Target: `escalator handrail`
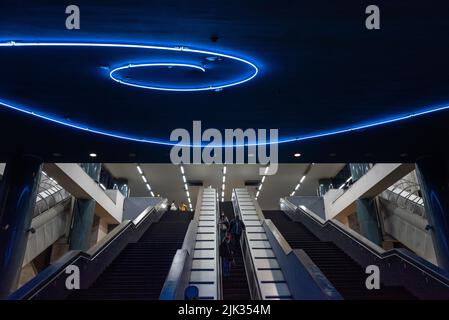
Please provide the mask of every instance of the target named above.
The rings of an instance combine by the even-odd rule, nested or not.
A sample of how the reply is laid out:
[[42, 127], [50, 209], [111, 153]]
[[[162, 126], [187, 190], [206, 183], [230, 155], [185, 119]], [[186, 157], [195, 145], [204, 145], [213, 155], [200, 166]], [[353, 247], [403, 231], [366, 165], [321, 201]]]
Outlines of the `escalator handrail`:
[[159, 297], [160, 300], [179, 300], [184, 298], [184, 291], [188, 284], [189, 278], [190, 275], [194, 249], [198, 227], [202, 201], [203, 187], [201, 187], [198, 192], [197, 200], [194, 215], [192, 221], [190, 222], [184, 237], [182, 248], [178, 249], [174, 257]]
[[[95, 245], [86, 251], [74, 250], [69, 251], [17, 290], [9, 295], [6, 300], [30, 300], [36, 297], [52, 283], [58, 280], [63, 274], [68, 266], [76, 263], [77, 261], [84, 260], [91, 262], [100, 257], [102, 253], [106, 250], [113, 244], [117, 244], [125, 233], [129, 232], [129, 230], [138, 229], [142, 224], [153, 216], [155, 212], [165, 211], [167, 199], [163, 199], [156, 205], [148, 207], [134, 220], [126, 220], [116, 227]], [[121, 240], [128, 243], [130, 237]]]
[[409, 250], [401, 248], [396, 248], [388, 250], [385, 250], [350, 229], [335, 219], [325, 221], [317, 215], [304, 206], [297, 206], [293, 204], [284, 197], [280, 200], [287, 206], [302, 213], [313, 221], [322, 228], [324, 228], [328, 226], [333, 228], [348, 237], [367, 250], [377, 258], [381, 260], [386, 260], [395, 256], [397, 257], [406, 263], [415, 267], [423, 273], [449, 288], [449, 272], [446, 271], [432, 264], [426, 260], [414, 254]]
[[[262, 300], [263, 298], [258, 279], [256, 270], [257, 270], [250, 253], [249, 241], [247, 237], [247, 233], [245, 231], [241, 238], [241, 250], [246, 273], [246, 277], [248, 282], [248, 286], [252, 300]], [[232, 196], [232, 202], [235, 215], [238, 216], [243, 222], [243, 218], [240, 210], [239, 201], [236, 189], [233, 189]], [[251, 193], [250, 196], [254, 204], [253, 198]]]

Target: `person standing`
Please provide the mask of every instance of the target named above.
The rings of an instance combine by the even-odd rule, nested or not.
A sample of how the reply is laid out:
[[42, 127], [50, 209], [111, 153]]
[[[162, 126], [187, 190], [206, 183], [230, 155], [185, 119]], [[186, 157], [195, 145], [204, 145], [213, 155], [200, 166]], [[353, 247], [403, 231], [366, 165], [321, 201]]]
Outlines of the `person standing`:
[[221, 212], [221, 214], [218, 223], [220, 235], [220, 242], [222, 242], [224, 241], [226, 236], [229, 231], [229, 226], [230, 226], [228, 218], [225, 216], [224, 212]]
[[242, 234], [245, 229], [245, 225], [244, 225], [243, 221], [241, 221], [238, 215], [231, 221], [230, 226], [230, 232], [231, 232], [234, 245], [234, 247], [239, 248], [240, 246], [240, 239]]
[[224, 277], [230, 277], [231, 273], [231, 266], [233, 259], [233, 249], [231, 241], [231, 234], [228, 233], [225, 239], [221, 243], [219, 249], [219, 254], [222, 260], [222, 264], [223, 274]]

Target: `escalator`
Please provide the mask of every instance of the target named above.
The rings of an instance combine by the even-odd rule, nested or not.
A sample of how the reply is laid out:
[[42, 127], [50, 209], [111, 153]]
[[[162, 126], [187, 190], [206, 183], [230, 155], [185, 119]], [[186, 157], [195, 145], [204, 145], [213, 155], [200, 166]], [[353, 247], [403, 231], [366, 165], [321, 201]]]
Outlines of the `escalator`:
[[[223, 300], [251, 300], [243, 257], [240, 242], [235, 249], [234, 261], [236, 262], [232, 265], [231, 272], [231, 276], [227, 278], [223, 277], [222, 280]], [[231, 202], [220, 202], [220, 212], [224, 212], [230, 222], [235, 216], [233, 207]]]
[[157, 223], [153, 223], [137, 242], [128, 244], [125, 248], [118, 256], [105, 270], [100, 276], [88, 289], [77, 290], [68, 298], [79, 300], [105, 300], [122, 299], [127, 300], [136, 299], [140, 300], [151, 299], [158, 299], [176, 251], [182, 247], [184, 237], [193, 214], [175, 211], [167, 211]]
[[271, 219], [286, 240], [293, 249], [303, 249], [311, 259], [334, 286], [344, 299], [352, 300], [361, 299], [365, 300], [378, 299], [388, 300], [411, 299], [416, 299], [413, 295], [403, 288], [391, 286], [389, 287], [382, 285], [380, 290], [368, 290], [365, 286], [365, 282], [367, 275], [362, 267], [334, 244], [333, 242], [321, 241], [301, 223], [292, 221], [283, 211], [264, 211], [264, 215], [266, 219]]

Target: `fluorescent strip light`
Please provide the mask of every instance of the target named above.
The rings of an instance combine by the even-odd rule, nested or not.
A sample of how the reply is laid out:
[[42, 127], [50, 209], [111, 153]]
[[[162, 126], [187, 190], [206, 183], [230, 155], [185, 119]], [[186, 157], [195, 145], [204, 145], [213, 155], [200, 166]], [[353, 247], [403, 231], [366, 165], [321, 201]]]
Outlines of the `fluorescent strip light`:
[[180, 166], [181, 173], [184, 175], [184, 170], [183, 166]]
[[225, 190], [225, 184], [223, 182], [222, 186], [222, 190]]
[[105, 190], [106, 190], [106, 187], [101, 183], [99, 184], [102, 189]]
[[149, 184], [147, 183], [146, 182], [146, 186], [149, 191], [151, 191], [151, 188]]
[[258, 197], [260, 192], [258, 191], [257, 191], [256, 195], [256, 199]]
[[298, 183], [295, 188], [294, 191], [298, 190], [299, 186], [300, 188], [300, 183]]
[[137, 166], [137, 169], [140, 175], [143, 175], [143, 172], [140, 166]]
[[223, 176], [222, 182], [225, 183], [225, 182], [226, 178], [225, 180], [226, 176]]
[[186, 194], [189, 199], [190, 196], [189, 191], [186, 191]]
[[224, 191], [222, 191], [222, 195], [221, 193], [222, 199], [224, 196]]
[[188, 186], [185, 182], [184, 187], [186, 191], [188, 190]]
[[303, 175], [300, 181], [301, 184], [305, 179], [307, 177], [304, 175]]
[[186, 183], [186, 179], [185, 175], [182, 175], [183, 182]]
[[266, 176], [263, 176], [261, 182], [262, 183], [264, 183]]
[[143, 181], [145, 182], [143, 183], [147, 183], [148, 182], [145, 176], [143, 175], [141, 176]]
[[262, 189], [263, 184], [259, 184], [261, 185], [259, 186], [258, 191], [261, 191]]
[[227, 169], [225, 165], [223, 168], [223, 174], [226, 175], [226, 171]]
[[154, 194], [152, 190], [151, 192], [151, 196], [154, 197]]
[[268, 173], [269, 167], [267, 166], [264, 173], [266, 175]]
[[295, 191], [293, 191], [290, 195], [290, 196], [294, 196], [295, 195]]

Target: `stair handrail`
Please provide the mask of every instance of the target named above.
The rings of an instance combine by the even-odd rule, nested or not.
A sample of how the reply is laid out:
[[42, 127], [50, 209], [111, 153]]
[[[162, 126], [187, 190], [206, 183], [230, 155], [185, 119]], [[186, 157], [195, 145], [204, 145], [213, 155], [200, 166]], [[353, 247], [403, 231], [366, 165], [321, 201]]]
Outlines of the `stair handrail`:
[[182, 248], [177, 250], [174, 257], [159, 297], [159, 300], [184, 300], [184, 290], [188, 285], [193, 256], [193, 252], [198, 228], [198, 224], [201, 208], [204, 187], [200, 187], [197, 198], [194, 215], [192, 220], [189, 224], [187, 231], [184, 237]]
[[[46, 268], [40, 273], [8, 296], [6, 300], [19, 300], [48, 299], [57, 300], [66, 298], [71, 292], [65, 287], [66, 269], [69, 265], [75, 265], [81, 270], [90, 266], [96, 273], [80, 278], [81, 288], [87, 288], [121, 251], [134, 237], [139, 238], [141, 234], [133, 234], [133, 230], [139, 230], [142, 225], [148, 224], [141, 233], [147, 229], [151, 223], [158, 221], [167, 208], [167, 199], [162, 198], [158, 204], [149, 206], [145, 209], [133, 220], [125, 220], [117, 226], [97, 243], [86, 251], [74, 250], [69, 251]], [[117, 241], [127, 234], [129, 239], [122, 239], [125, 241]], [[104, 257], [104, 261], [98, 261], [99, 257]]]
[[[294, 213], [283, 211], [295, 221], [299, 220], [293, 215], [300, 213], [322, 229], [329, 227], [345, 236], [345, 239], [350, 239], [360, 247], [365, 249], [372, 257], [376, 261], [388, 261], [397, 258], [405, 264], [418, 270], [420, 274], [425, 274], [428, 278], [433, 280], [444, 288], [447, 292], [445, 296], [440, 298], [449, 298], [449, 272], [444, 270], [404, 248], [397, 248], [385, 250], [367, 239], [345, 225], [335, 219], [325, 220], [321, 218], [306, 207], [302, 205], [296, 205], [292, 203], [286, 197], [280, 199], [281, 208], [284, 207], [293, 211]], [[415, 295], [420, 296], [420, 292], [411, 287], [408, 287]], [[350, 256], [354, 259], [363, 265], [355, 256]], [[338, 242], [333, 242], [340, 247]], [[313, 230], [309, 230], [313, 233]], [[350, 252], [346, 252], [350, 255]], [[407, 286], [407, 282], [404, 284]]]

